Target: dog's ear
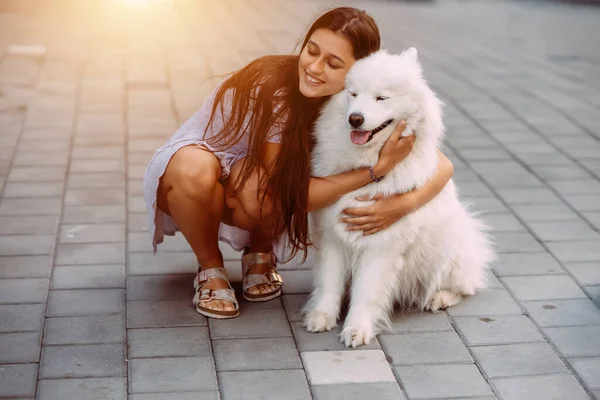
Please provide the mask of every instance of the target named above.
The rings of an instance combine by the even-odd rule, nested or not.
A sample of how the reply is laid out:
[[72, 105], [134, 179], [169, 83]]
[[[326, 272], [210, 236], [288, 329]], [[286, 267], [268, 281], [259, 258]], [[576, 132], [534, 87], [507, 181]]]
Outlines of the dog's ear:
[[417, 49], [414, 47], [410, 47], [410, 48], [404, 51], [403, 54], [409, 57], [415, 61], [418, 61], [418, 56]]

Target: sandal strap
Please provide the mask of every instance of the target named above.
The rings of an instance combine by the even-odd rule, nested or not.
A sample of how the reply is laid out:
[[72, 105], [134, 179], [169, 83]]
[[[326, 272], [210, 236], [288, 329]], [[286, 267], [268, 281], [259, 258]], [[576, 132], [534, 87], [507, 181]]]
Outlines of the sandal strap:
[[248, 288], [263, 284], [279, 285], [279, 286], [283, 285], [283, 280], [281, 276], [275, 271], [271, 272], [263, 273], [248, 274], [244, 276], [243, 281], [243, 287], [246, 291]]
[[235, 311], [239, 309], [239, 304], [235, 296], [235, 293], [233, 289], [202, 289], [197, 291], [195, 295], [193, 300], [193, 304], [196, 305], [210, 302], [214, 300], [227, 301], [231, 302], [234, 306]]
[[196, 280], [198, 285], [202, 285], [208, 281], [212, 279], [221, 279], [225, 280], [229, 282], [228, 277], [227, 270], [223, 267], [216, 268], [209, 268], [203, 269], [198, 272], [196, 276]]
[[254, 253], [244, 252], [242, 259], [243, 275], [245, 276], [249, 268], [254, 265], [261, 264], [270, 264], [275, 270], [277, 263], [277, 256], [273, 253]]

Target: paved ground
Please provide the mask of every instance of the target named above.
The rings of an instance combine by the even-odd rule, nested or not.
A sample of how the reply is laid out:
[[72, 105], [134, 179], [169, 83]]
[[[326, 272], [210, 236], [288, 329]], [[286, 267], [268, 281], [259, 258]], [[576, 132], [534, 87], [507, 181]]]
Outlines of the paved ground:
[[[169, 134], [197, 108], [211, 84], [199, 85], [207, 76], [228, 71], [263, 53], [289, 53], [308, 22], [329, 2], [257, 0], [103, 0], [0, 0], [0, 397], [51, 399], [271, 399], [455, 398], [488, 399], [600, 399], [600, 51], [600, 8], [570, 7], [556, 3], [356, 1], [379, 21], [386, 47], [396, 51], [413, 44], [418, 47], [427, 76], [446, 103], [447, 153], [453, 159], [461, 193], [487, 212], [501, 255], [493, 270], [497, 278], [492, 288], [445, 313], [397, 316], [394, 333], [381, 335], [375, 343], [359, 350], [344, 351], [334, 333], [315, 335], [302, 331], [299, 311], [310, 285], [309, 265], [283, 266], [287, 293], [282, 300], [260, 305], [242, 304], [242, 317], [229, 321], [206, 321], [191, 306], [193, 257], [181, 237], [167, 240], [160, 254], [152, 257], [141, 195], [141, 178], [148, 159]], [[227, 251], [233, 273], [239, 270], [238, 254]]]

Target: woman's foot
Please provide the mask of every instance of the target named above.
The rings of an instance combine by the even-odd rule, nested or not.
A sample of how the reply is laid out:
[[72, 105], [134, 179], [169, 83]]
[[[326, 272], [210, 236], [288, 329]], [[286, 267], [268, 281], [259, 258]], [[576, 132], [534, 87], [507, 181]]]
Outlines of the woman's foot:
[[216, 318], [220, 319], [237, 317], [239, 314], [239, 305], [235, 297], [235, 294], [228, 281], [227, 272], [223, 266], [204, 268], [200, 269], [194, 281], [195, 295], [193, 301], [197, 311], [201, 314], [207, 317]]
[[276, 256], [272, 253], [250, 253], [248, 248], [246, 248], [242, 257], [243, 277], [243, 292], [244, 298], [248, 301], [265, 301], [273, 299], [277, 297], [281, 294], [281, 288], [283, 284], [283, 280], [276, 270]]

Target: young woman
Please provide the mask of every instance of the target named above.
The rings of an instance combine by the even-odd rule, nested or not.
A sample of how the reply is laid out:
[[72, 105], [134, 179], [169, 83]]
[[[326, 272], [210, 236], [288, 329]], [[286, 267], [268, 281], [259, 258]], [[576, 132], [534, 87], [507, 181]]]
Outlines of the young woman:
[[[415, 137], [399, 138], [406, 124], [401, 123], [381, 151], [378, 164], [321, 179], [310, 177], [311, 131], [320, 109], [330, 96], [343, 90], [346, 73], [356, 61], [380, 49], [379, 30], [374, 20], [363, 11], [342, 6], [325, 13], [312, 24], [302, 43], [300, 55], [262, 57], [234, 73], [207, 98], [201, 108], [156, 153], [148, 165], [144, 181], [144, 194], [149, 215], [154, 248], [162, 242], [164, 234], [171, 235], [180, 230], [195, 253], [199, 267], [194, 283], [196, 291], [194, 303], [198, 312], [208, 317], [229, 318], [239, 315], [239, 306], [228, 280], [217, 241], [225, 241], [238, 251], [243, 249], [243, 297], [250, 301], [267, 301], [280, 295], [283, 282], [276, 271], [276, 263], [287, 254], [292, 257], [300, 251], [305, 252], [311, 244], [308, 232], [308, 212], [333, 204], [339, 197], [371, 182], [373, 178], [385, 175], [410, 152]], [[372, 234], [388, 226], [436, 196], [452, 176], [453, 166], [440, 152], [439, 175], [426, 186], [413, 192], [388, 198], [377, 198], [372, 206], [346, 210], [345, 221], [350, 229]]]

